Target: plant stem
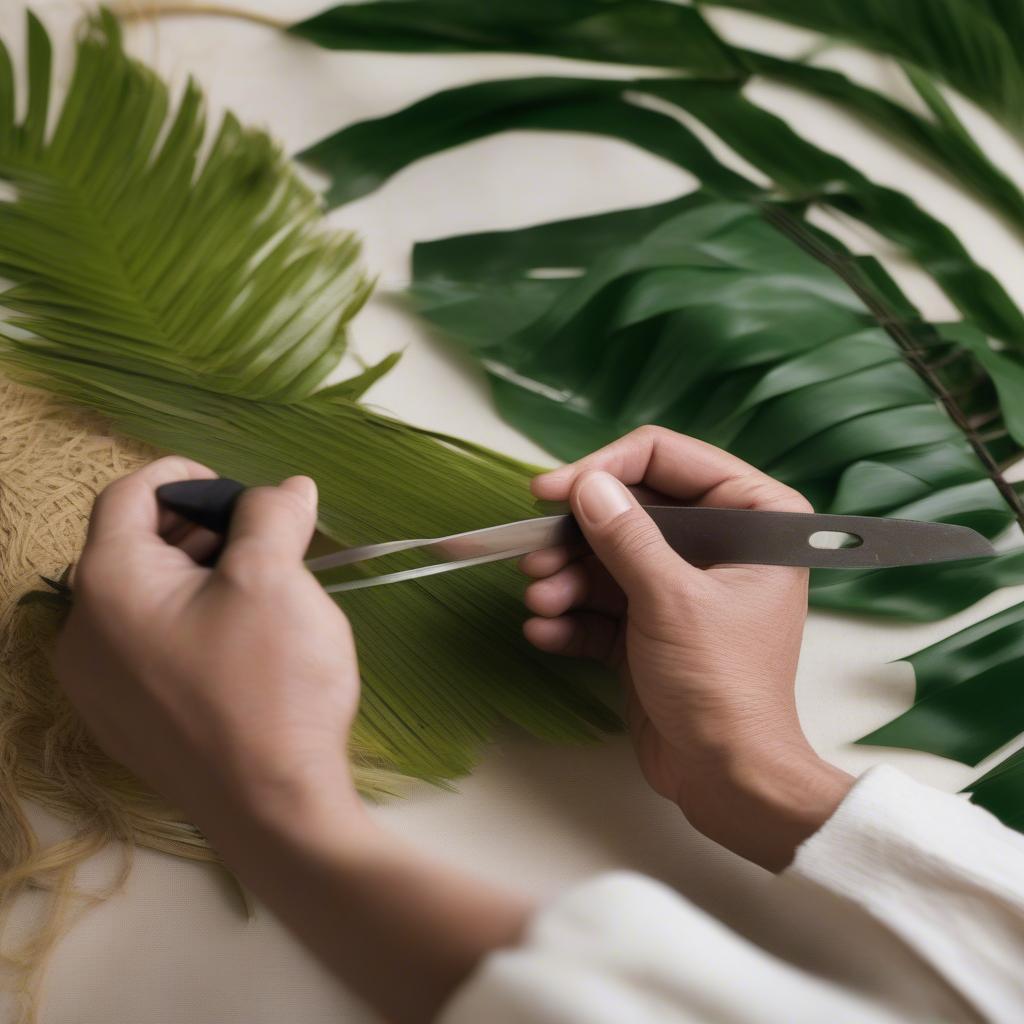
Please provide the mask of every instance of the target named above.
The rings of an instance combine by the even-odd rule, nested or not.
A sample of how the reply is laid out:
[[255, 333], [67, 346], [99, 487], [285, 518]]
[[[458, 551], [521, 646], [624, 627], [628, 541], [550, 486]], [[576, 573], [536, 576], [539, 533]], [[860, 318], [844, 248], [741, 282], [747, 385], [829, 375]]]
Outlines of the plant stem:
[[976, 430], [940, 377], [923, 358], [916, 339], [902, 317], [895, 315], [855, 264], [841, 252], [833, 250], [799, 220], [778, 205], [761, 203], [762, 214], [768, 222], [810, 255], [828, 267], [854, 291], [899, 348], [906, 362], [925, 383], [963, 434], [1002, 496], [1006, 500], [1019, 524], [1024, 528], [1024, 503], [1014, 487], [1004, 478], [1003, 469], [990, 454], [986, 443], [1004, 435], [1005, 431], [983, 435]]
[[125, 0], [125, 2], [113, 5], [111, 11], [120, 20], [126, 22], [172, 16], [205, 15], [239, 19], [283, 30], [289, 23], [282, 19], [221, 4], [177, 2], [162, 3]]

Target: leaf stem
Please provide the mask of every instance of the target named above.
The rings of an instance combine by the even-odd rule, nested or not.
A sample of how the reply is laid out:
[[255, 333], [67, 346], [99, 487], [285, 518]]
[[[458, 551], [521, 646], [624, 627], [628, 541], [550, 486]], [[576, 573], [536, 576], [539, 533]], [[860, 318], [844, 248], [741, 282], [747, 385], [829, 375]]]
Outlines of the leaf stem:
[[177, 2], [160, 3], [141, 0], [125, 0], [125, 2], [113, 5], [110, 10], [119, 20], [127, 22], [174, 16], [204, 15], [239, 19], [279, 29], [286, 29], [290, 22], [268, 15], [233, 7], [225, 4]]
[[894, 314], [853, 262], [841, 252], [836, 252], [783, 207], [765, 202], [761, 204], [762, 214], [768, 222], [810, 255], [828, 267], [854, 291], [901, 351], [905, 361], [925, 383], [963, 434], [993, 482], [1010, 507], [1019, 524], [1024, 528], [1024, 502], [1003, 474], [1003, 468], [993, 457], [986, 444], [1005, 435], [1005, 430], [981, 434], [974, 427], [938, 374], [922, 357], [917, 340], [906, 325], [905, 319]]

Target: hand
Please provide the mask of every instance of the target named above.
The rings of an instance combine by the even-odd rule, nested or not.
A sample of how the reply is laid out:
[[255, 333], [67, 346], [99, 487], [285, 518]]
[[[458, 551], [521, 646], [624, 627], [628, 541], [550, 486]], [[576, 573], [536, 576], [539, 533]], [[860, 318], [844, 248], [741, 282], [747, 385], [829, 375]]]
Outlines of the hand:
[[703, 570], [686, 563], [670, 546], [624, 484], [641, 484], [664, 495], [699, 505], [797, 512], [811, 511], [804, 497], [734, 457], [694, 439], [658, 427], [643, 427], [576, 463], [535, 478], [532, 489], [539, 499], [569, 501], [591, 549], [581, 556], [563, 547], [525, 555], [521, 569], [538, 580], [527, 588], [525, 601], [536, 616], [525, 623], [526, 637], [541, 651], [599, 659], [619, 670], [627, 691], [629, 725], [644, 775], [658, 793], [676, 802], [696, 828], [739, 853], [774, 870], [789, 864], [795, 848], [829, 817], [852, 783], [848, 776], [817, 758], [801, 730], [795, 705], [794, 681], [807, 605], [808, 571], [798, 568], [722, 565]]
[[110, 485], [97, 500], [83, 553], [73, 578], [73, 608], [59, 641], [55, 666], [58, 678], [101, 746], [189, 815], [244, 884], [268, 904], [310, 949], [357, 993], [395, 1024], [422, 1024], [433, 1016], [483, 955], [516, 939], [531, 909], [525, 900], [431, 862], [376, 826], [355, 794], [345, 751], [360, 688], [349, 622], [302, 563], [316, 518], [316, 485], [304, 476], [242, 494], [224, 548], [213, 570], [200, 565], [221, 540], [159, 509], [154, 492], [161, 483], [216, 475], [205, 467], [179, 458], [166, 458]]
[[110, 485], [96, 501], [87, 541], [73, 578], [74, 605], [58, 642], [55, 664], [57, 677], [102, 747], [216, 837], [240, 809], [264, 815], [329, 792], [336, 801], [346, 796], [353, 815], [360, 813], [349, 773], [345, 746], [360, 692], [356, 656], [348, 621], [301, 562], [316, 521], [317, 490], [310, 479], [296, 476], [277, 487], [253, 488], [241, 496], [224, 549], [214, 569], [197, 564], [221, 541], [158, 507], [154, 491], [161, 483], [216, 475], [201, 465], [175, 457], [160, 460]]

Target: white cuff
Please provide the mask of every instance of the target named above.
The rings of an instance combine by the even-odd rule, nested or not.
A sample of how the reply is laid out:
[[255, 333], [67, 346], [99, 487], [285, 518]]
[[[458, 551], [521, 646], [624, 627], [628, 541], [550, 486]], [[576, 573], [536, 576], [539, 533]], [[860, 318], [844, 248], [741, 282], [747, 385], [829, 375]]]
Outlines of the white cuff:
[[898, 936], [989, 1020], [1021, 1021], [1024, 1015], [1024, 838], [961, 796], [949, 795], [919, 783], [889, 766], [872, 768], [857, 782], [830, 820], [799, 848], [788, 874], [815, 882], [864, 907]]

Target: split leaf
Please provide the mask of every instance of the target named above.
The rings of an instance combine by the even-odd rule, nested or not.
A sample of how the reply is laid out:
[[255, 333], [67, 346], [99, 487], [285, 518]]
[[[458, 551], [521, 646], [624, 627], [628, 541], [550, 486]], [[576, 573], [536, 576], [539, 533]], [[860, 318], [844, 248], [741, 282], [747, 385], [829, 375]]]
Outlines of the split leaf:
[[[1024, 350], [1024, 318], [994, 276], [975, 262], [954, 233], [900, 192], [877, 185], [844, 161], [806, 141], [780, 119], [746, 99], [736, 84], [675, 78], [619, 80], [573, 78], [526, 78], [480, 83], [442, 91], [389, 116], [350, 125], [306, 150], [298, 158], [329, 176], [328, 201], [339, 205], [371, 192], [399, 170], [417, 160], [468, 141], [515, 128], [600, 134], [627, 141], [691, 172], [709, 189], [727, 198], [784, 197], [798, 204], [818, 204], [859, 220], [907, 250], [947, 293], [952, 301], [986, 333]], [[720, 162], [694, 132], [670, 114], [673, 108], [692, 116], [770, 178], [774, 186], [768, 190]], [[647, 109], [653, 101], [669, 109]]]
[[[923, 354], [924, 365], [969, 413], [999, 407], [997, 388], [1015, 387], [1022, 367], [1016, 356], [994, 353], [978, 332], [961, 325], [926, 325], [875, 262], [845, 255], [835, 240], [816, 235], [885, 309], [881, 318], [833, 269], [775, 230], [766, 220], [769, 207], [696, 193], [680, 201], [533, 227], [422, 243], [414, 249], [412, 298], [421, 313], [472, 352], [490, 375], [496, 402], [504, 417], [560, 458], [573, 459], [638, 425], [652, 421], [729, 449], [806, 493], [821, 512], [895, 516], [961, 523], [995, 537], [1014, 521], [1013, 512], [978, 451], [941, 405], [889, 330], [900, 323], [902, 342]], [[998, 586], [1024, 581], [1024, 558], [1016, 554], [1000, 559], [954, 565], [815, 574], [812, 600], [831, 608], [917, 619], [937, 618], [968, 606]], [[1002, 460], [1019, 451], [1019, 434], [992, 442]], [[495, 333], [495, 297], [504, 294], [510, 310]], [[1002, 420], [997, 416], [986, 425], [995, 432]]]
[[745, 9], [766, 17], [779, 19], [894, 56], [927, 71], [956, 88], [1019, 133], [1024, 129], [1024, 71], [1019, 56], [1024, 7], [1019, 0], [930, 0], [860, 0], [856, 3], [836, 0], [709, 0], [708, 3]]

